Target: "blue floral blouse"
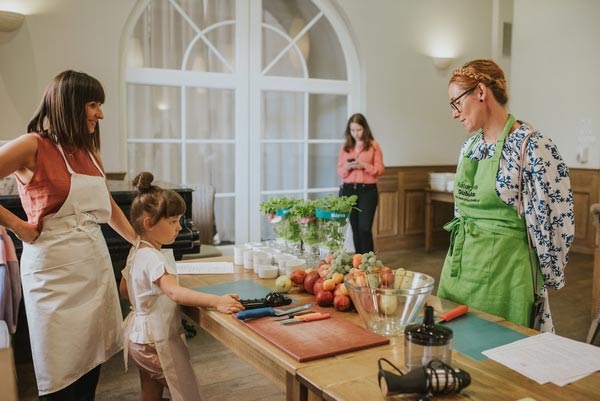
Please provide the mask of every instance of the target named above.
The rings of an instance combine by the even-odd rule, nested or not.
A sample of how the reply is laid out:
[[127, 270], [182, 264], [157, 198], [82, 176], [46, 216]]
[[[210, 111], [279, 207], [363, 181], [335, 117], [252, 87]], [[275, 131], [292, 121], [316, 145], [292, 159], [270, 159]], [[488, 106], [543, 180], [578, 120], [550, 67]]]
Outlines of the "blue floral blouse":
[[[530, 237], [535, 247], [544, 281], [544, 290], [542, 295], [546, 298], [546, 305], [542, 319], [542, 331], [554, 331], [547, 298], [547, 287], [560, 290], [565, 284], [564, 270], [568, 260], [569, 252], [574, 236], [574, 206], [568, 168], [552, 141], [536, 131], [527, 141], [527, 159], [524, 164], [524, 180], [522, 186], [523, 211]], [[523, 123], [508, 136], [503, 147], [496, 179], [496, 192], [503, 202], [517, 209], [518, 175], [520, 156], [523, 140], [532, 130], [531, 126]], [[460, 151], [460, 160], [472, 142], [476, 141], [467, 157], [474, 160], [480, 160], [493, 157], [496, 150], [496, 144], [486, 144], [481, 135], [477, 134], [467, 139]], [[456, 208], [454, 213], [458, 215]]]

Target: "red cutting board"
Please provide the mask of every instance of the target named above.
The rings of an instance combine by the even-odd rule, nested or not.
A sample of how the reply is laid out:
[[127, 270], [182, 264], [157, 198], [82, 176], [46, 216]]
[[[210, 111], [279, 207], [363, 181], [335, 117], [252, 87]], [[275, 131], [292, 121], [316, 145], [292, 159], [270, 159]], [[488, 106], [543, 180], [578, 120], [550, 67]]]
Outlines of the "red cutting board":
[[[238, 320], [243, 324], [262, 337], [298, 361], [303, 362], [323, 358], [389, 343], [388, 338], [370, 331], [344, 318], [332, 316], [328, 319], [289, 325], [284, 325], [270, 317], [246, 320]], [[322, 309], [314, 307], [313, 310], [331, 314], [332, 309]]]

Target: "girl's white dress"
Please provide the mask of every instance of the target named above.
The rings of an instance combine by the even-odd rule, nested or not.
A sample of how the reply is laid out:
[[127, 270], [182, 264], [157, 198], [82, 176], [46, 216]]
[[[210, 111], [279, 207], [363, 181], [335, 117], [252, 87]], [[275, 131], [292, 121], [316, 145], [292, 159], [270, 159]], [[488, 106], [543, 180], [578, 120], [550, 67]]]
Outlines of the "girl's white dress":
[[126, 280], [128, 293], [132, 308], [124, 323], [124, 352], [126, 368], [129, 341], [140, 344], [154, 344], [172, 397], [172, 401], [189, 401], [202, 400], [199, 393], [197, 379], [191, 364], [188, 350], [185, 341], [185, 336], [181, 321], [181, 313], [179, 305], [172, 300], [161, 290], [156, 281], [166, 273], [177, 275], [176, 265], [171, 249], [158, 250], [153, 247], [139, 248], [140, 242], [146, 242], [138, 240], [128, 255], [126, 267], [121, 271]]

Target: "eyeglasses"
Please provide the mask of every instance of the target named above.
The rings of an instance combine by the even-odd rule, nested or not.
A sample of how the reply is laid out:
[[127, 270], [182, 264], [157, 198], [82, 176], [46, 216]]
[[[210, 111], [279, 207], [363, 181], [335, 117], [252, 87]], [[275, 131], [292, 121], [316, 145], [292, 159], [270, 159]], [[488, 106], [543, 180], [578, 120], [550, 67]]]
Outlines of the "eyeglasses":
[[450, 105], [452, 109], [458, 113], [461, 113], [462, 111], [459, 106], [463, 103], [462, 102], [458, 103], [459, 99], [463, 98], [465, 96], [470, 93], [477, 88], [478, 84], [465, 91], [457, 97], [451, 101], [450, 100]]

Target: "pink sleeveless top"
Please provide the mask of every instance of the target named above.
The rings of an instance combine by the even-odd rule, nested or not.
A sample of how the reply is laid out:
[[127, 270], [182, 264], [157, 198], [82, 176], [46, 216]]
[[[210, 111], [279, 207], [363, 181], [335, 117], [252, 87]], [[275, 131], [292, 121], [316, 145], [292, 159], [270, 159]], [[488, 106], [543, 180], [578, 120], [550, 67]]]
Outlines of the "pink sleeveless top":
[[[19, 194], [23, 208], [28, 218], [28, 222], [37, 226], [41, 231], [43, 218], [47, 215], [58, 211], [68, 196], [71, 176], [66, 167], [65, 162], [58, 148], [50, 138], [43, 137], [39, 134], [29, 134], [35, 135], [38, 141], [38, 146], [36, 158], [36, 165], [30, 183], [24, 184], [17, 178]], [[72, 169], [77, 173], [95, 176], [101, 176], [87, 151], [63, 146], [64, 153]], [[101, 167], [104, 168], [100, 161], [96, 160]]]

